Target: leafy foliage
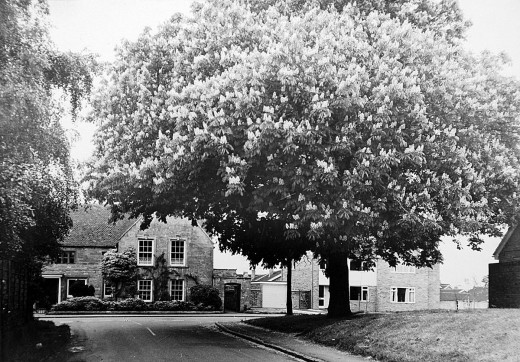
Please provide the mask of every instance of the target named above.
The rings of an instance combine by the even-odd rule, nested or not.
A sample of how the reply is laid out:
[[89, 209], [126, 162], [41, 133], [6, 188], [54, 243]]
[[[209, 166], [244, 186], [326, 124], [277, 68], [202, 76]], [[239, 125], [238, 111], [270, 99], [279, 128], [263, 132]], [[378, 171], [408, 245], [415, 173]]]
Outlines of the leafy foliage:
[[196, 285], [190, 288], [190, 301], [196, 305], [202, 305], [208, 307], [210, 307], [214, 310], [219, 310], [222, 306], [222, 300], [219, 295], [219, 290], [211, 285]]
[[137, 272], [137, 258], [135, 249], [129, 248], [120, 253], [114, 250], [109, 250], [104, 254], [101, 265], [101, 270], [103, 279], [114, 287], [114, 295], [116, 299], [126, 291], [132, 296], [132, 291], [135, 287], [135, 283]]
[[349, 2], [338, 12], [334, 7], [307, 5], [300, 1], [282, 1], [256, 9], [235, 1], [211, 1], [196, 7], [193, 18], [173, 17], [156, 35], [147, 30], [135, 43], [123, 43], [118, 59], [93, 97], [91, 118], [102, 125], [96, 137], [98, 159], [90, 171], [91, 195], [112, 205], [115, 215], [126, 212], [143, 216], [148, 223], [154, 214], [161, 219], [174, 213], [208, 221], [209, 227], [220, 234], [221, 246], [237, 251], [248, 250], [241, 236], [254, 231], [260, 214], [284, 227], [283, 239], [287, 245], [298, 239], [309, 242], [314, 253], [330, 260], [331, 298], [349, 282], [333, 283], [333, 277], [346, 272], [346, 256], [370, 262], [380, 256], [392, 265], [401, 262], [428, 267], [443, 260], [438, 248], [441, 235], [468, 235], [471, 247], [479, 249], [482, 234], [499, 235], [501, 223], [512, 223], [517, 212], [519, 183], [518, 158], [520, 91], [519, 82], [500, 74], [501, 58], [486, 54], [476, 58], [461, 47], [465, 24], [454, 2], [411, 1], [385, 1]]
[[[0, 130], [0, 222], [0, 257], [16, 260], [27, 265], [29, 271], [35, 281], [47, 256], [55, 257], [59, 251], [59, 242], [72, 226], [68, 213], [77, 203], [77, 186], [73, 178], [69, 155], [69, 144], [59, 120], [63, 113], [62, 108], [52, 96], [54, 90], [60, 88], [70, 95], [73, 115], [78, 110], [80, 101], [90, 90], [94, 62], [93, 57], [58, 53], [50, 41], [44, 19], [47, 13], [46, 1], [15, 0], [0, 2]], [[29, 298], [34, 299], [32, 287]]]
[[52, 311], [137, 311], [195, 311], [218, 310], [220, 308], [214, 308], [210, 305], [206, 304], [195, 305], [193, 302], [175, 301], [157, 301], [153, 303], [147, 303], [140, 299], [131, 298], [118, 301], [105, 301], [95, 297], [79, 297], [77, 298], [71, 298], [57, 304], [52, 307]]

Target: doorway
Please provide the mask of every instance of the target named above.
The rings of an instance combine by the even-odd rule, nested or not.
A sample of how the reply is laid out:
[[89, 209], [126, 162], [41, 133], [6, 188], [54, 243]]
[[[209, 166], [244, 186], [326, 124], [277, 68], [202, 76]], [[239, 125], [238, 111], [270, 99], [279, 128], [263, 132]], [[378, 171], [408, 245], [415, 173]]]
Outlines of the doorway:
[[224, 311], [229, 311], [240, 312], [240, 300], [241, 288], [240, 284], [232, 283], [228, 283], [230, 284], [225, 284], [224, 289]]
[[43, 298], [38, 303], [38, 308], [49, 309], [53, 305], [61, 302], [60, 289], [61, 285], [60, 281], [61, 281], [59, 277], [47, 278], [44, 277], [43, 282]]

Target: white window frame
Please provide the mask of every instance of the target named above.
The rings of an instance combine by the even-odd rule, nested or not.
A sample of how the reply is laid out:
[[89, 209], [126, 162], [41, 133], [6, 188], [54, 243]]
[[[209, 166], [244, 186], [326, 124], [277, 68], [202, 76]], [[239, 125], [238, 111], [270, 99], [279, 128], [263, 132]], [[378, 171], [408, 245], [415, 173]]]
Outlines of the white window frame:
[[[390, 297], [390, 303], [408, 304], [412, 304], [416, 302], [415, 293], [415, 287], [393, 287], [391, 288]], [[405, 300], [404, 302], [400, 301], [398, 301], [398, 289], [405, 289]]]
[[[187, 245], [186, 241], [182, 239], [177, 238], [174, 238], [170, 239], [170, 247], [169, 258], [170, 266], [186, 266]], [[174, 263], [172, 260], [172, 256], [174, 244], [174, 243], [178, 242], [182, 242], [183, 244], [183, 259], [182, 263]]]
[[[109, 284], [108, 282], [104, 281], [103, 282], [103, 298], [110, 298], [114, 297], [114, 287]], [[112, 292], [109, 294], [107, 294], [107, 287], [108, 289], [109, 287]]]
[[416, 272], [416, 267], [411, 265], [398, 264], [392, 271], [396, 273], [409, 274], [415, 274]]
[[[152, 302], [153, 298], [153, 280], [149, 279], [139, 279], [137, 285], [138, 299], [140, 299], [146, 302]], [[149, 299], [147, 299], [141, 298], [141, 292], [149, 292]], [[150, 287], [149, 291], [147, 288], [146, 290], [142, 288], [142, 284], [144, 284], [144, 282], [148, 283], [149, 282]]]
[[319, 285], [318, 298], [319, 303], [319, 307], [325, 307], [325, 286], [323, 285]]
[[[137, 241], [137, 258], [138, 266], [153, 266], [154, 260], [155, 243], [155, 239], [154, 238], [150, 238], [140, 237]], [[152, 246], [151, 247], [151, 253], [150, 262], [148, 263], [141, 262], [141, 260], [140, 253], [141, 255], [140, 246], [140, 242], [143, 241], [151, 241]]]
[[[169, 285], [170, 298], [172, 298], [171, 300], [178, 301], [184, 301], [185, 299], [185, 284], [186, 284], [184, 279], [171, 279]], [[173, 282], [176, 281], [180, 281], [182, 284], [182, 298], [180, 299], [173, 299], [172, 292], [173, 292]]]
[[70, 281], [74, 281], [83, 280], [85, 281], [85, 285], [88, 285], [88, 278], [67, 278], [66, 281], [66, 292], [67, 298], [72, 298], [73, 296], [69, 293]]
[[[350, 297], [349, 296], [350, 301], [355, 302], [355, 301], [368, 302], [370, 301], [370, 296], [369, 287], [367, 286], [357, 286], [355, 285], [350, 287], [360, 287], [360, 293], [361, 299], [350, 299]], [[364, 292], [366, 292], [366, 298], [364, 298]]]

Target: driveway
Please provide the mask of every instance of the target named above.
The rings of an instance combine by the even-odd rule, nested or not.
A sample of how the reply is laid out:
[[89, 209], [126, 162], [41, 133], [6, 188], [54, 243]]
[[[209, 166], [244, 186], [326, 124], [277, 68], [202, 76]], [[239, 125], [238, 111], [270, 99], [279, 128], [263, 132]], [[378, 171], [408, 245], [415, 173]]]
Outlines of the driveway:
[[75, 353], [68, 361], [205, 361], [296, 361], [292, 357], [270, 350], [220, 332], [215, 327], [215, 322], [229, 322], [255, 318], [260, 316], [243, 315], [237, 316], [194, 315], [178, 316], [144, 316], [81, 316], [53, 318], [44, 318], [52, 321], [56, 324], [66, 324], [70, 326], [73, 336], [69, 349]]

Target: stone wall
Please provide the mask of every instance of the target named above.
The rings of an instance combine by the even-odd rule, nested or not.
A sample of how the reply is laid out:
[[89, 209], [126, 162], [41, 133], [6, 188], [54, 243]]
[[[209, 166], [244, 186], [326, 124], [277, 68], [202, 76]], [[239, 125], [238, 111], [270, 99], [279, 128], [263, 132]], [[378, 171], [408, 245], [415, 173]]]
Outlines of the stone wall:
[[95, 289], [95, 296], [102, 298], [102, 286], [101, 263], [104, 252], [108, 251], [111, 248], [105, 247], [63, 247], [62, 251], [75, 251], [75, 263], [71, 264], [51, 264], [44, 267], [42, 271], [42, 275], [62, 275], [61, 280], [61, 288], [60, 292], [62, 301], [67, 298], [67, 279], [83, 278], [87, 278], [87, 285], [92, 285]]
[[489, 264], [489, 308], [520, 308], [520, 261], [519, 261], [505, 263], [501, 262], [499, 263]]
[[[432, 268], [416, 268], [416, 273], [398, 273], [385, 262], [380, 259], [377, 264], [377, 288], [376, 311], [402, 311], [428, 309], [438, 309], [440, 305], [440, 278], [439, 265], [436, 265]], [[411, 287], [415, 288], [415, 303], [403, 303], [391, 302], [391, 287], [403, 288], [407, 288]]]
[[[251, 277], [246, 273], [241, 275], [236, 273], [236, 269], [213, 269], [213, 286], [219, 290], [219, 294], [224, 302], [224, 292], [226, 284], [239, 284], [241, 293], [240, 298], [240, 310], [243, 311], [249, 309], [254, 306], [252, 305], [251, 286]], [[259, 293], [255, 294], [255, 298], [258, 298], [258, 294]], [[260, 307], [261, 305], [261, 299], [260, 301]]]
[[[120, 240], [118, 244], [119, 252], [132, 247], [137, 251], [139, 238], [150, 238], [154, 239], [154, 260], [164, 253], [171, 279], [181, 279], [185, 280], [186, 300], [189, 300], [189, 289], [193, 286], [199, 284], [212, 285], [213, 261], [213, 245], [211, 240], [203, 230], [197, 226], [192, 226], [191, 221], [184, 219], [168, 218], [166, 224], [154, 219], [148, 229], [144, 230], [140, 230], [139, 225], [135, 225], [129, 230], [125, 234]], [[185, 266], [169, 266], [170, 239], [178, 239], [186, 241], [185, 246], [186, 250], [185, 254], [186, 260]], [[144, 278], [151, 278], [153, 267], [141, 266], [138, 273]]]

